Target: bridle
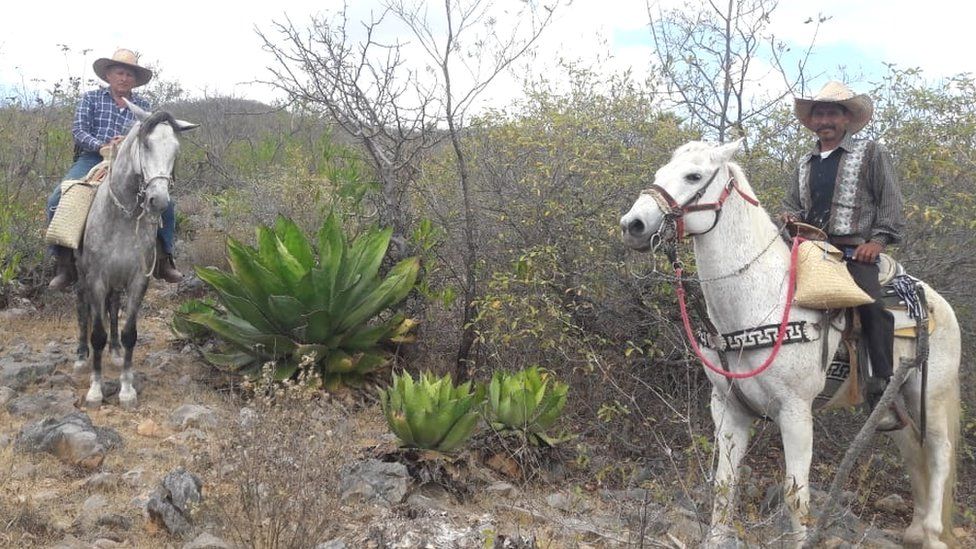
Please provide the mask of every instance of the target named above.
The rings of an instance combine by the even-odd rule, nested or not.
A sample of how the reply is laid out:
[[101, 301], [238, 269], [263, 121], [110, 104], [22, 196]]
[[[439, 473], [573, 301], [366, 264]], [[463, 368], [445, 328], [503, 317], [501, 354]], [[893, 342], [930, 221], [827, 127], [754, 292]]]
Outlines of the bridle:
[[[111, 177], [114, 164], [114, 160], [109, 164], [108, 179], [108, 193], [113, 202], [123, 213], [126, 217], [131, 218], [134, 216], [137, 209], [141, 210], [139, 217], [141, 218], [147, 210], [145, 203], [145, 199], [148, 188], [151, 182], [160, 179], [166, 180], [168, 188], [172, 188], [175, 180], [172, 174], [158, 174], [148, 177], [143, 173], [142, 148], [137, 142], [129, 146], [135, 146], [138, 156], [139, 172], [138, 176], [141, 180], [136, 195], [136, 202], [131, 209], [123, 205], [116, 195], [111, 185], [112, 180]], [[116, 156], [118, 145], [113, 145], [113, 158]]]
[[[705, 184], [683, 204], [679, 204], [664, 188], [656, 184], [652, 184], [649, 188], [641, 191], [640, 195], [648, 195], [653, 199], [664, 214], [665, 220], [674, 223], [676, 230], [676, 239], [680, 241], [686, 236], [684, 225], [684, 214], [706, 211], [715, 211], [715, 216], [712, 225], [702, 233], [695, 233], [687, 236], [693, 236], [705, 234], [714, 229], [720, 218], [724, 203], [731, 195], [733, 190], [754, 206], [759, 206], [759, 201], [746, 193], [740, 188], [734, 176], [730, 175], [717, 201], [703, 204], [698, 203], [717, 176], [722, 167], [721, 165], [714, 171]], [[662, 227], [668, 224], [663, 223]]]

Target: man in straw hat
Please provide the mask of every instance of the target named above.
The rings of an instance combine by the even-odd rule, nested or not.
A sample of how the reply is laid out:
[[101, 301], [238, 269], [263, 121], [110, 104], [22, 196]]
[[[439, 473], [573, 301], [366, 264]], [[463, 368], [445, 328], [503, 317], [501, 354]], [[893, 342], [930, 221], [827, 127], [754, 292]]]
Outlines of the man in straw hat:
[[[855, 93], [842, 83], [833, 81], [827, 83], [814, 98], [796, 98], [794, 108], [797, 119], [818, 137], [815, 147], [800, 159], [795, 175], [789, 184], [784, 202], [786, 221], [803, 221], [824, 231], [832, 244], [843, 250], [849, 272], [860, 287], [878, 301], [858, 307], [862, 328], [862, 336], [866, 337], [873, 378], [868, 383], [867, 400], [873, 409], [893, 373], [893, 317], [880, 303], [881, 291], [877, 258], [887, 245], [900, 241], [904, 224], [903, 201], [890, 156], [878, 142], [854, 139], [853, 135], [866, 126], [873, 113], [873, 103], [867, 95]], [[905, 426], [890, 412], [882, 421], [879, 429], [892, 429]]]
[[[119, 143], [134, 121], [134, 116], [123, 100], [127, 99], [144, 110], [151, 110], [149, 103], [143, 96], [133, 93], [133, 89], [149, 82], [153, 75], [152, 71], [138, 64], [138, 56], [129, 49], [118, 49], [111, 58], [99, 58], [93, 64], [94, 72], [109, 86], [85, 93], [78, 104], [72, 128], [75, 144], [75, 161], [63, 179], [83, 179], [92, 168], [102, 161], [101, 148]], [[162, 214], [162, 225], [157, 232], [158, 243], [161, 250], [154, 273], [156, 277], [172, 283], [180, 282], [184, 277], [176, 268], [172, 257], [175, 238], [175, 214], [174, 203], [171, 199], [169, 206]], [[52, 253], [56, 256], [57, 272], [49, 284], [50, 289], [64, 289], [76, 280], [72, 250], [59, 246], [52, 246]], [[60, 182], [50, 196], [47, 203], [47, 220], [49, 224], [61, 198]]]

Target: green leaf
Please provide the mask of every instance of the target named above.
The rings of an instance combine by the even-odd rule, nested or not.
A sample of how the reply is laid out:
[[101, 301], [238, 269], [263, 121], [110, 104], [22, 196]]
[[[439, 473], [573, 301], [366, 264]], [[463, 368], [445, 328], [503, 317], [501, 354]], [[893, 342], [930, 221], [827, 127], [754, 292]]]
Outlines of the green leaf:
[[308, 240], [298, 226], [291, 219], [279, 215], [275, 224], [275, 232], [279, 241], [289, 254], [299, 265], [302, 273], [310, 271], [314, 265], [314, 253]]

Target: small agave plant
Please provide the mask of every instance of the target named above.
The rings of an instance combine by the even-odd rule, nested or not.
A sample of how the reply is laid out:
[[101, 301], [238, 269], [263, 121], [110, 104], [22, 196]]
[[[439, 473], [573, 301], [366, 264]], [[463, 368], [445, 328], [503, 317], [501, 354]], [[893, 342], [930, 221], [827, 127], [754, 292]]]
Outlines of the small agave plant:
[[484, 389], [480, 386], [473, 388], [470, 381], [455, 387], [449, 374], [439, 378], [425, 372], [415, 381], [409, 373], [405, 372], [400, 375], [393, 374], [393, 383], [389, 388], [380, 391], [381, 405], [389, 427], [400, 440], [403, 447], [424, 449], [447, 453], [454, 451], [470, 437], [479, 419], [478, 409], [484, 400]]
[[555, 422], [567, 402], [568, 384], [556, 381], [550, 386], [549, 373], [534, 366], [515, 373], [499, 371], [494, 374], [488, 388], [487, 417], [492, 427], [499, 431], [516, 431], [525, 433], [533, 442], [554, 445], [558, 440], [548, 437], [545, 433]]
[[273, 227], [258, 226], [256, 249], [229, 238], [227, 245], [228, 259], [232, 269], [229, 273], [213, 268], [197, 268], [198, 277], [215, 289], [225, 314], [189, 313], [183, 316], [188, 322], [198, 324], [218, 335], [229, 347], [227, 352], [205, 354], [209, 362], [224, 369], [250, 375], [256, 375], [267, 362], [275, 364], [274, 378], [281, 380], [295, 376], [301, 365], [311, 362], [327, 388], [356, 380], [388, 362], [388, 353], [382, 349], [383, 344], [410, 342], [414, 337], [409, 333], [416, 322], [399, 314], [389, 314], [387, 310], [404, 299], [415, 284], [419, 270], [419, 258], [407, 258], [394, 265], [384, 278], [379, 276], [379, 269], [389, 244], [392, 230], [373, 228], [348, 243], [337, 217], [331, 214], [320, 229], [315, 247], [292, 220], [280, 216]]

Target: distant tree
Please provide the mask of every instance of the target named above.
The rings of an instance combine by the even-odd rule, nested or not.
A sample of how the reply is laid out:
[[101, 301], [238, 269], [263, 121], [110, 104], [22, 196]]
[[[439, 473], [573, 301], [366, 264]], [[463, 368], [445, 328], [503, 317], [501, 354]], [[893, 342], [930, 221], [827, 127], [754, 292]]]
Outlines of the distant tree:
[[655, 47], [654, 55], [667, 90], [677, 104], [677, 109], [708, 137], [722, 141], [745, 134], [753, 144], [747, 128], [750, 124], [763, 125], [769, 122], [769, 115], [785, 98], [805, 90], [807, 63], [819, 26], [830, 17], [818, 16], [807, 21], [813, 28], [810, 44], [803, 51], [793, 52], [788, 44], [777, 38], [768, 27], [779, 0], [693, 0], [682, 8], [662, 10], [656, 1], [647, 0], [651, 37]]

